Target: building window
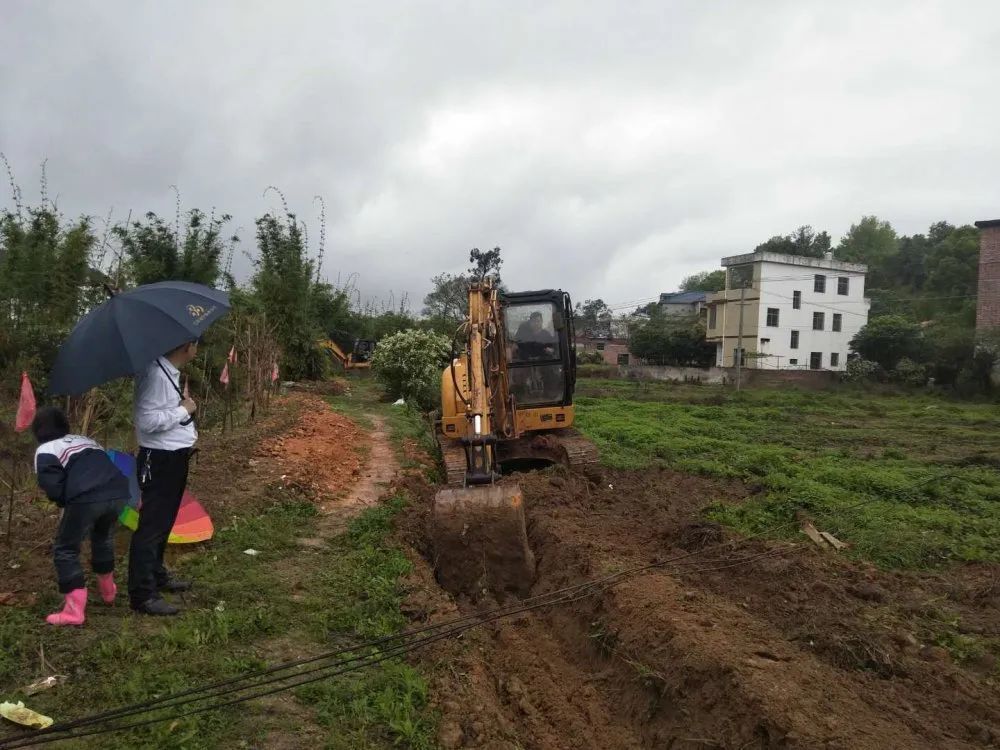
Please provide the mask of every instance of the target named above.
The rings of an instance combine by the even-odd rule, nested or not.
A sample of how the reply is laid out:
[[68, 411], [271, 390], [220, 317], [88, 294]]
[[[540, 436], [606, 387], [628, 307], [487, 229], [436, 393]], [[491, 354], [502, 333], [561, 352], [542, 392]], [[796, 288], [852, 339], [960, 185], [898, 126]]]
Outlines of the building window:
[[813, 312], [813, 324], [812, 326], [813, 330], [824, 330], [825, 319], [825, 314], [822, 312]]
[[766, 325], [769, 327], [777, 327], [779, 324], [779, 308], [767, 308], [766, 319]]
[[734, 348], [734, 353], [733, 355], [734, 367], [737, 363], [741, 366], [746, 366], [746, 349]]
[[624, 353], [617, 356], [617, 364], [621, 366], [629, 366], [629, 354]]
[[793, 291], [793, 300], [792, 305], [793, 309], [801, 309], [801, 291]]
[[818, 370], [822, 368], [822, 352], [812, 352], [810, 356], [810, 369]]
[[826, 283], [826, 276], [818, 274], [814, 276], [814, 292], [821, 293], [825, 293]]
[[790, 338], [790, 348], [795, 349], [799, 348], [799, 330], [792, 330]]
[[770, 339], [768, 338], [761, 338], [760, 340], [760, 344], [762, 345], [766, 345], [770, 343]]
[[715, 328], [717, 324], [717, 305], [713, 305], [709, 307], [709, 323], [708, 327], [711, 329]]
[[605, 344], [603, 343], [598, 343], [596, 346], [597, 351], [602, 352], [605, 350]]
[[789, 360], [789, 364], [792, 365], [798, 365], [798, 359], [794, 358], [792, 358]]
[[838, 295], [849, 295], [849, 277], [838, 277]]
[[830, 353], [830, 364], [831, 368], [839, 366], [839, 353]]
[[839, 333], [842, 329], [842, 314], [838, 313], [834, 313], [832, 317], [832, 330]]

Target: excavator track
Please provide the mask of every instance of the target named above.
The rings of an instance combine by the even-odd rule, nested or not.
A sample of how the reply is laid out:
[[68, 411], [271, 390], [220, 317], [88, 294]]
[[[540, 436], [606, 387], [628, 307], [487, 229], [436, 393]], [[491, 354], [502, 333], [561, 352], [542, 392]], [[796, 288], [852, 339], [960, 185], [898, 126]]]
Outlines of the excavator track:
[[447, 487], [464, 487], [467, 464], [464, 447], [456, 441], [445, 439], [439, 435], [438, 440], [441, 451]]
[[[511, 457], [548, 459], [555, 463], [561, 463], [578, 472], [584, 472], [599, 464], [599, 455], [596, 447], [590, 440], [574, 429], [562, 429], [544, 433], [529, 435], [516, 441], [510, 441], [503, 452], [511, 453]], [[466, 469], [466, 460], [464, 448], [457, 441], [449, 440], [439, 436], [439, 444], [446, 476], [446, 484], [450, 487], [463, 487]]]
[[587, 438], [575, 429], [560, 430], [558, 434], [559, 443], [566, 451], [569, 463], [569, 467], [575, 471], [584, 472], [589, 468], [596, 467], [599, 463], [599, 453], [597, 447]]

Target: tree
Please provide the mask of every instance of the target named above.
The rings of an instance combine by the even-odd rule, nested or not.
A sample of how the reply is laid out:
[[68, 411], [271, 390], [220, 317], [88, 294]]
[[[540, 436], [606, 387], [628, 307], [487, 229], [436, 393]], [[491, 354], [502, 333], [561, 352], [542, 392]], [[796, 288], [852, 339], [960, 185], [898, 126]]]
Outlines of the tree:
[[424, 301], [423, 316], [431, 321], [436, 330], [453, 332], [464, 319], [467, 313], [469, 277], [464, 274], [453, 275], [448, 273], [441, 273], [431, 279], [433, 290], [425, 296]]
[[957, 381], [960, 372], [972, 366], [976, 348], [975, 332], [972, 327], [964, 325], [957, 321], [942, 321], [934, 324], [927, 331], [925, 336], [928, 354], [929, 373], [938, 385], [954, 385]]
[[776, 235], [755, 247], [753, 251], [755, 253], [765, 252], [783, 254], [795, 254], [796, 246], [789, 235]]
[[449, 339], [429, 331], [411, 329], [398, 332], [381, 339], [372, 359], [372, 369], [375, 376], [386, 389], [390, 396], [402, 398], [417, 405], [421, 408], [429, 410], [439, 401], [442, 370], [449, 360], [451, 349]]
[[289, 213], [282, 219], [269, 213], [256, 220], [259, 257], [254, 261], [255, 271], [250, 284], [284, 348], [282, 371], [290, 378], [315, 378], [321, 376], [326, 367], [326, 361], [315, 345], [316, 340], [326, 333], [321, 331], [314, 318], [313, 295], [314, 264], [307, 256], [300, 228], [295, 216]]
[[105, 295], [98, 285], [103, 276], [90, 266], [96, 242], [89, 220], [84, 218], [64, 225], [56, 212], [47, 206], [34, 208], [19, 205], [16, 212], [0, 211], [0, 354], [0, 374], [7, 383], [22, 369], [30, 369], [37, 387], [45, 387], [44, 374], [50, 370], [60, 343], [86, 308], [103, 300]]
[[951, 302], [945, 307], [955, 307], [961, 305], [959, 298], [976, 296], [977, 291], [979, 252], [979, 230], [973, 226], [953, 227], [942, 222], [933, 226], [929, 234], [931, 241], [931, 248], [926, 258], [927, 276], [925, 290], [937, 297], [953, 297], [955, 300], [940, 300]]
[[708, 366], [715, 360], [715, 346], [705, 341], [705, 330], [698, 315], [688, 316], [670, 315], [657, 311], [652, 314], [649, 320], [635, 326], [630, 334], [629, 347], [631, 353], [647, 362], [664, 365], [683, 366]]
[[683, 279], [680, 286], [681, 290], [687, 292], [697, 291], [712, 292], [721, 291], [725, 289], [726, 277], [726, 273], [724, 269], [705, 271], [691, 275]]
[[128, 271], [132, 282], [138, 285], [167, 280], [190, 281], [215, 287], [221, 274], [220, 260], [225, 248], [221, 234], [224, 224], [231, 220], [229, 215], [207, 218], [203, 212], [193, 208], [188, 214], [182, 237], [178, 237], [174, 228], [152, 212], [147, 213], [143, 221], [135, 221], [130, 225], [114, 227], [113, 232], [119, 239], [128, 258]]
[[885, 270], [898, 251], [898, 238], [895, 231], [887, 221], [880, 220], [875, 216], [865, 216], [856, 224], [852, 225], [837, 247], [836, 255], [839, 260], [868, 264], [869, 268], [866, 285], [870, 287], [880, 288], [893, 283], [893, 279], [887, 277]]
[[876, 362], [886, 370], [893, 370], [901, 359], [905, 357], [918, 362], [923, 361], [926, 350], [919, 325], [899, 315], [886, 315], [869, 319], [868, 323], [853, 337], [850, 343], [851, 350], [859, 354], [862, 358]]
[[503, 263], [500, 246], [488, 251], [482, 251], [474, 247], [470, 252], [469, 261], [471, 265], [468, 273], [472, 280], [483, 281], [489, 276], [498, 286], [501, 282], [500, 269]]
[[346, 331], [353, 333], [353, 317], [351, 313], [349, 298], [343, 290], [336, 289], [326, 283], [314, 283], [310, 296], [312, 309], [309, 315], [315, 322], [320, 332], [326, 334], [336, 331]]
[[589, 299], [582, 303], [577, 303], [575, 311], [576, 325], [577, 330], [583, 332], [590, 330], [609, 327], [613, 316], [612, 312], [603, 300], [599, 298], [594, 300]]
[[754, 252], [765, 252], [806, 256], [811, 257], [821, 257], [830, 249], [831, 241], [829, 234], [825, 231], [816, 233], [811, 225], [802, 225], [788, 235], [776, 235], [755, 247]]

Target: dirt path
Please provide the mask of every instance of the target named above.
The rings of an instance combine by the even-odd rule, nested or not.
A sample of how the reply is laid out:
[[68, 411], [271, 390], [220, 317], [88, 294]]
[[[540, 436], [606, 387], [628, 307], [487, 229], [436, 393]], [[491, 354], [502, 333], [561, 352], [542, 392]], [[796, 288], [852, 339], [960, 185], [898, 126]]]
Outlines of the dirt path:
[[320, 505], [322, 522], [320, 526], [328, 537], [340, 531], [349, 519], [366, 508], [376, 504], [384, 494], [399, 471], [400, 464], [390, 443], [384, 417], [368, 413], [365, 417], [372, 422], [372, 427], [368, 435], [368, 453], [366, 461], [359, 474], [356, 482], [345, 495], [325, 500]]
[[[331, 540], [343, 532], [354, 517], [377, 502], [386, 492], [401, 467], [390, 442], [384, 418], [374, 414], [364, 415], [372, 427], [363, 429], [355, 422], [333, 411], [324, 403], [312, 402], [305, 396], [309, 408], [306, 417], [286, 435], [276, 438], [267, 450], [286, 484], [308, 488], [320, 511], [295, 541], [300, 549], [280, 562], [277, 569], [293, 600], [301, 601], [305, 579], [323, 569], [322, 556]], [[304, 705], [289, 692], [261, 700], [264, 720], [262, 743], [253, 747], [281, 750], [323, 746], [327, 734], [313, 709]], [[260, 654], [267, 663], [285, 662], [313, 655], [317, 647], [303, 644], [301, 640], [282, 635], [261, 645]]]

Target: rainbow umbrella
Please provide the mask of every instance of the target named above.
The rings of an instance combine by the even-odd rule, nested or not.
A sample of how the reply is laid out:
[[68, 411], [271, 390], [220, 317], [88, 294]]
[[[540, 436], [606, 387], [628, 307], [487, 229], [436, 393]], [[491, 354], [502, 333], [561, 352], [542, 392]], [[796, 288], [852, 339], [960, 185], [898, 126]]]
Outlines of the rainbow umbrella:
[[[207, 540], [213, 536], [214, 528], [211, 519], [203, 507], [193, 494], [186, 490], [183, 496], [177, 518], [168, 538], [168, 543], [175, 544], [195, 543]], [[119, 519], [124, 526], [134, 531], [138, 525], [141, 496], [136, 475], [136, 465], [134, 456], [124, 452], [108, 449], [107, 453], [117, 468], [129, 479], [130, 489], [130, 498]]]

